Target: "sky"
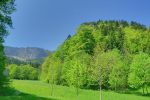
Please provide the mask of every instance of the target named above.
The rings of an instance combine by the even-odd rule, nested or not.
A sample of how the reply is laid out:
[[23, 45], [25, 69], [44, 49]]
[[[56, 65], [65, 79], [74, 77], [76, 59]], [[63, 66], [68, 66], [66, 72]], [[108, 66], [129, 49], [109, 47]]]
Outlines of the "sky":
[[78, 27], [84, 22], [96, 21], [100, 19], [101, 20], [119, 20], [136, 21], [140, 23], [145, 25], [150, 26], [150, 0], [16, 0], [16, 8], [17, 10], [10, 16], [12, 16], [13, 24], [14, 29], [10, 29], [10, 33], [9, 35], [5, 40], [5, 41], [4, 45], [8, 46], [19, 47], [38, 47], [43, 48], [49, 50], [56, 50], [59, 45], [62, 44], [69, 34], [71, 35], [75, 34]]

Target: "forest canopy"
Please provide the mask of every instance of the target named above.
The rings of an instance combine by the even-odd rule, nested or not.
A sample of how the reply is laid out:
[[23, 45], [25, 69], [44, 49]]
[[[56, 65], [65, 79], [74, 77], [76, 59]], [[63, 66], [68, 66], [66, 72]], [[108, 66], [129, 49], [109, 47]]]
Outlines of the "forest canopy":
[[[46, 59], [42, 66], [41, 80], [42, 80], [56, 84], [83, 88], [98, 89], [99, 84], [106, 89], [121, 90], [126, 89], [130, 87], [134, 88], [138, 88], [142, 87], [144, 91], [150, 83], [150, 81], [148, 78], [150, 75], [150, 66], [149, 62], [150, 56], [150, 29], [147, 27], [136, 22], [128, 22], [123, 20], [119, 21], [109, 20], [111, 21], [104, 21], [100, 20], [96, 22], [90, 22], [81, 24], [77, 31], [75, 35], [71, 36], [65, 40], [63, 44], [59, 46], [59, 48], [51, 55]], [[142, 70], [146, 72], [141, 73], [142, 77], [135, 75], [137, 70]], [[143, 63], [144, 60], [144, 65]]]

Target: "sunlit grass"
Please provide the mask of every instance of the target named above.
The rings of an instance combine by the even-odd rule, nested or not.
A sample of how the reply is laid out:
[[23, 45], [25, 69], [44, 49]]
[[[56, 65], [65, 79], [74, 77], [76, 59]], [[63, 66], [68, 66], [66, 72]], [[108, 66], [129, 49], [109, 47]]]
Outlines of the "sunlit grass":
[[[0, 97], [0, 100], [33, 100], [66, 100], [76, 100], [76, 90], [75, 88], [71, 88], [63, 86], [54, 86], [54, 92], [52, 97], [51, 94], [51, 88], [49, 84], [39, 81], [30, 81], [18, 80], [14, 80], [12, 84], [12, 86], [17, 90], [21, 92], [19, 93], [25, 93], [21, 95], [22, 94], [16, 93], [20, 96], [14, 96]], [[150, 97], [141, 96], [136, 94], [123, 94], [117, 93], [110, 91], [103, 91], [103, 100], [150, 100]], [[99, 100], [99, 91], [87, 90], [80, 90], [78, 100]], [[52, 98], [54, 99], [49, 99]]]

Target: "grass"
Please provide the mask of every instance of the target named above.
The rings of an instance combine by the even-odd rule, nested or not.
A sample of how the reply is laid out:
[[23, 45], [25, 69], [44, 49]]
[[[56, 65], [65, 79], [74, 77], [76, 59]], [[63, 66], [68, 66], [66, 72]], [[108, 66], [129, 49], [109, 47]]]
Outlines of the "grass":
[[[76, 92], [74, 88], [72, 88], [61, 86], [56, 86], [54, 87], [54, 91], [53, 96], [49, 95], [51, 94], [51, 89], [49, 84], [39, 81], [30, 81], [18, 80], [14, 80], [12, 83], [12, 87], [14, 87], [15, 91], [16, 92], [11, 92], [11, 95], [7, 96], [0, 96], [0, 100], [76, 100]], [[138, 94], [140, 92], [136, 91], [138, 92], [134, 94], [131, 92], [127, 94], [123, 94], [117, 93], [110, 91], [103, 91], [103, 100], [150, 100], [150, 97], [148, 96], [142, 96]], [[88, 90], [80, 90], [79, 93], [80, 91], [79, 95], [78, 100], [99, 100], [99, 93], [98, 91]]]

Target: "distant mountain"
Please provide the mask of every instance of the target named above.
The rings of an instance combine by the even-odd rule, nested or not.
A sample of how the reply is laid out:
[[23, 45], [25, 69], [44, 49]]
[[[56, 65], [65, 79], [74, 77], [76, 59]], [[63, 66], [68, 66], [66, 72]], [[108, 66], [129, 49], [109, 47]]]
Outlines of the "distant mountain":
[[41, 49], [43, 48], [31, 47], [25, 47], [27, 48], [21, 47], [15, 47], [5, 46], [5, 53], [7, 57], [9, 57], [17, 59], [23, 61], [37, 59], [41, 59], [47, 57], [51, 52], [47, 50]]

